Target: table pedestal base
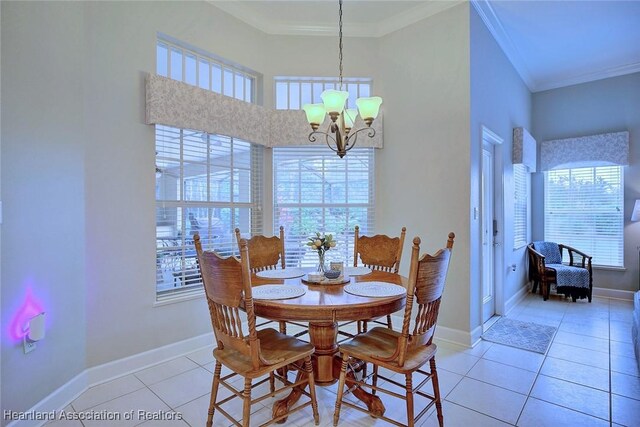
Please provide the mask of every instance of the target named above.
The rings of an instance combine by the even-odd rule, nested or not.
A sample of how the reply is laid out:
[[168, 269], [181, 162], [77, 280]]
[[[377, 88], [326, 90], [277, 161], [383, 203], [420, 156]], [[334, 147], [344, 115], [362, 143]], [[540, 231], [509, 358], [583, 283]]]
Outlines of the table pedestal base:
[[[315, 347], [315, 352], [313, 356], [313, 364], [315, 384], [319, 386], [328, 386], [338, 381], [340, 375], [342, 360], [338, 353], [337, 336], [337, 322], [325, 322], [323, 323], [309, 323], [309, 333], [311, 342]], [[351, 393], [364, 403], [372, 413], [379, 416], [384, 414], [385, 408], [379, 397], [367, 392], [360, 387], [356, 387]], [[287, 397], [274, 403], [272, 413], [274, 418], [283, 414], [300, 399], [303, 393], [301, 387], [295, 387]], [[364, 362], [351, 363], [347, 372], [346, 383], [347, 388], [352, 388], [356, 374], [363, 374]], [[296, 378], [296, 383], [304, 374], [299, 371]], [[285, 417], [279, 424], [287, 422]]]

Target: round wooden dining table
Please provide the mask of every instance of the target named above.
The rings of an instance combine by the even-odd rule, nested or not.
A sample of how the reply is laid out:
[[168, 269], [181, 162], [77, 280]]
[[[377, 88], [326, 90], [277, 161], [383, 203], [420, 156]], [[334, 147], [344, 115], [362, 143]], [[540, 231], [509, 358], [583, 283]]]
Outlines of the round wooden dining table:
[[[277, 300], [264, 300], [254, 299], [254, 309], [257, 316], [277, 321], [308, 322], [310, 341], [314, 346], [313, 365], [316, 385], [327, 386], [336, 382], [339, 376], [341, 361], [338, 351], [337, 335], [339, 321], [372, 320], [400, 310], [405, 306], [406, 294], [390, 297], [366, 297], [349, 294], [343, 289], [348, 283], [341, 285], [311, 285], [303, 282], [304, 277], [281, 279], [261, 278], [253, 274], [251, 278], [252, 286], [259, 286], [265, 284], [284, 284], [305, 287], [305, 294], [296, 298]], [[350, 277], [350, 283], [375, 282], [386, 282], [407, 288], [407, 278], [398, 274], [374, 270], [367, 274]], [[384, 407], [378, 397], [359, 389], [353, 393], [373, 411], [384, 413]], [[277, 406], [290, 406], [300, 398], [301, 393], [294, 390], [291, 395], [274, 405], [274, 414], [284, 409]]]

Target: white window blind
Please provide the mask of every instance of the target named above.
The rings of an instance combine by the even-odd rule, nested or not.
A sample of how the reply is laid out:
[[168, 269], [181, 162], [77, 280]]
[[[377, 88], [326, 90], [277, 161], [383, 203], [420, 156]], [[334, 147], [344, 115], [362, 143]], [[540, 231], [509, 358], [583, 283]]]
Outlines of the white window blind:
[[514, 249], [522, 247], [526, 245], [528, 241], [529, 230], [528, 219], [529, 180], [529, 176], [526, 165], [521, 164], [513, 164], [514, 190]]
[[332, 233], [337, 241], [337, 246], [326, 253], [326, 262], [337, 259], [352, 263], [353, 253], [354, 226], [358, 225], [362, 234], [373, 234], [374, 226], [374, 148], [354, 148], [341, 160], [334, 152], [323, 146], [313, 147], [304, 147], [273, 148], [274, 202], [274, 230], [281, 225], [285, 227], [285, 245], [287, 266], [315, 266], [318, 262], [318, 255], [305, 246], [308, 237], [318, 232]]
[[621, 166], [604, 166], [545, 171], [545, 240], [566, 244], [593, 256], [593, 264], [602, 266], [623, 267], [623, 188], [623, 170]]
[[197, 268], [193, 237], [197, 231], [200, 235], [205, 249], [214, 250], [224, 256], [238, 253], [234, 232], [235, 227], [260, 235], [263, 229], [261, 208], [262, 202], [262, 182], [263, 148], [238, 139], [157, 125], [156, 130], [156, 162], [157, 290], [158, 298], [199, 288], [202, 282]]

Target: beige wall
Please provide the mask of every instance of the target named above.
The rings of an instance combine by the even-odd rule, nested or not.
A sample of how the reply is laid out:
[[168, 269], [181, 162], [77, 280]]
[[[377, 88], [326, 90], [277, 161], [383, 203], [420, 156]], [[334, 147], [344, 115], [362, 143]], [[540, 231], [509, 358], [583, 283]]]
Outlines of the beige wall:
[[384, 98], [385, 118], [384, 126], [385, 148], [376, 154], [376, 231], [398, 234], [402, 226], [407, 226], [407, 239], [401, 269], [404, 274], [408, 273], [410, 247], [414, 235], [422, 238], [421, 252], [432, 252], [445, 245], [448, 232], [453, 230], [457, 235], [439, 319], [440, 326], [469, 332], [470, 256], [469, 210], [470, 190], [469, 112], [470, 99], [469, 18], [469, 4], [462, 4], [381, 38], [376, 88]]
[[[2, 378], [1, 383], [2, 409], [25, 410], [85, 369], [85, 298], [86, 286], [85, 263], [85, 168], [84, 159], [86, 138], [83, 132], [83, 82], [84, 66], [83, 59], [84, 21], [82, 5], [75, 3], [22, 3], [2, 2], [2, 74], [1, 78], [2, 108], [2, 161], [1, 174], [3, 208], [2, 263], [2, 327]], [[24, 301], [29, 287], [47, 314], [47, 335], [34, 352], [24, 355], [21, 342], [15, 343], [8, 333], [10, 323]]]

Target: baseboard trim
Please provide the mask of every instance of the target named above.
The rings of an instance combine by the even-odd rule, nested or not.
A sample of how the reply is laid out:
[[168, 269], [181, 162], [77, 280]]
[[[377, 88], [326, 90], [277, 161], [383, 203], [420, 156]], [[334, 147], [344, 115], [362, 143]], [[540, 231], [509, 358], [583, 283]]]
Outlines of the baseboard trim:
[[[54, 391], [31, 408], [25, 413], [40, 414], [50, 413], [53, 411], [58, 412], [74, 400], [81, 394], [88, 389], [89, 384], [87, 380], [87, 371], [85, 370]], [[39, 427], [52, 420], [17, 420], [9, 423], [6, 427]]]
[[171, 359], [182, 356], [214, 343], [213, 334], [212, 332], [167, 345], [110, 362], [87, 369], [87, 376], [90, 386], [94, 386], [151, 366], [153, 366]]
[[470, 334], [470, 340], [471, 344], [470, 347], [474, 347], [481, 339], [481, 338], [483, 331], [483, 326], [481, 325], [472, 330]]
[[513, 309], [524, 299], [525, 299], [529, 291], [529, 287], [526, 285], [520, 288], [505, 304], [505, 311], [504, 316], [508, 316]]
[[475, 341], [473, 337], [477, 332], [478, 327], [471, 332], [472, 333], [456, 329], [450, 328], [438, 325], [435, 331], [435, 338], [439, 340], [459, 345], [470, 348], [474, 345]]
[[636, 291], [632, 291], [613, 289], [596, 287], [592, 287], [592, 294], [593, 296], [624, 300], [633, 301], [633, 296]]
[[[211, 332], [130, 356], [90, 368], [86, 369], [36, 404], [26, 412], [41, 413], [61, 410], [69, 404], [90, 387], [115, 379], [139, 370], [159, 364], [171, 359], [182, 356], [214, 344], [213, 332]], [[44, 425], [48, 420], [43, 421], [35, 420], [17, 420], [10, 423], [6, 427], [38, 427]]]
[[[471, 333], [457, 329], [449, 328], [437, 324], [435, 332], [435, 338], [439, 340], [466, 347], [472, 347], [473, 345], [479, 338], [482, 332], [482, 328], [480, 327], [475, 329]], [[392, 316], [393, 325], [402, 325], [404, 312], [395, 312]], [[477, 334], [477, 339], [475, 338]]]

